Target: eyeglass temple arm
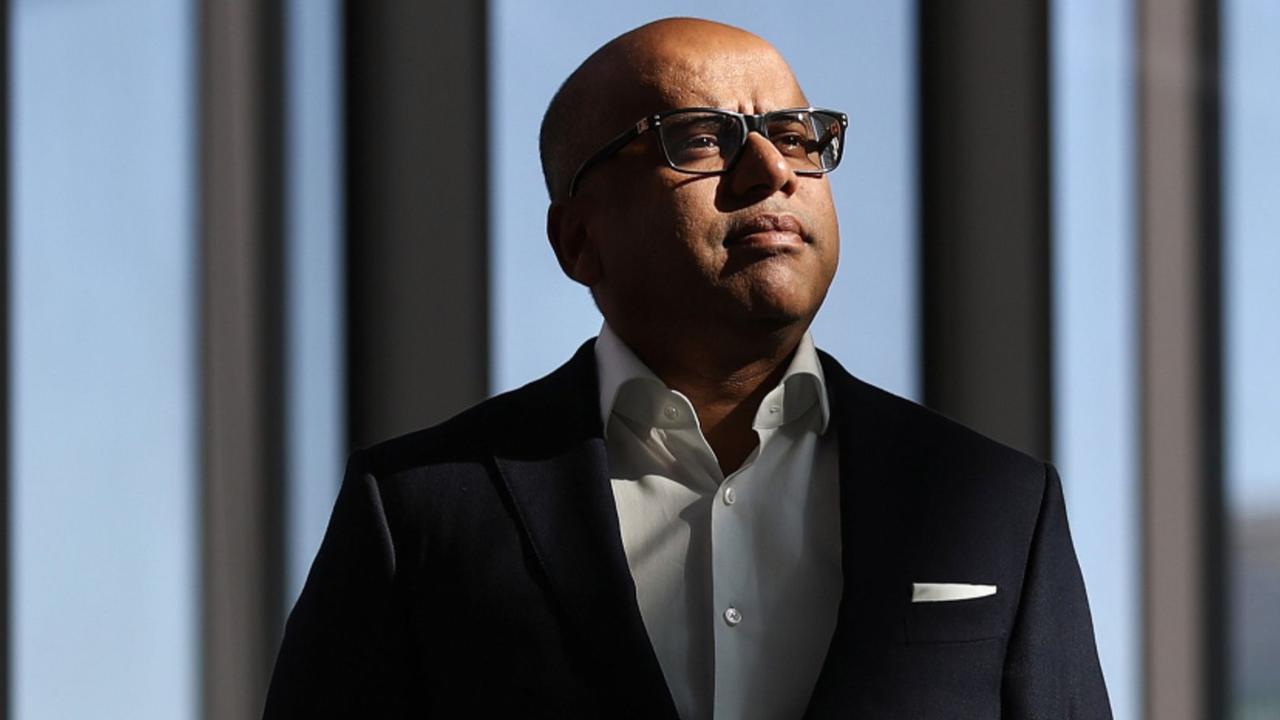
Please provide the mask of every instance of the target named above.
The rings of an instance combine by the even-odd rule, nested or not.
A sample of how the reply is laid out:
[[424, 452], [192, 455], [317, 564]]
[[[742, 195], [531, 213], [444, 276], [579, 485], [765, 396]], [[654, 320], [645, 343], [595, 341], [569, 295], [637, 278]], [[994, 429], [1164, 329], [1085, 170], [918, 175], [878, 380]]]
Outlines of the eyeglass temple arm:
[[569, 195], [572, 196], [582, 176], [593, 166], [609, 158], [650, 128], [655, 122], [655, 118], [649, 117], [643, 119], [627, 130], [620, 134], [589, 158], [580, 166], [571, 179], [569, 186]]

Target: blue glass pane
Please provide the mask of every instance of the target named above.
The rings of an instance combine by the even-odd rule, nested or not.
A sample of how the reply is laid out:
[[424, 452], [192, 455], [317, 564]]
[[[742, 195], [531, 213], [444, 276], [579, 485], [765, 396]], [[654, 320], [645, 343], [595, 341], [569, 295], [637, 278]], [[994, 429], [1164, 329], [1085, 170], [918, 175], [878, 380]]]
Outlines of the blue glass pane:
[[341, 73], [341, 3], [337, 0], [287, 0], [285, 7], [286, 29], [286, 215], [287, 397], [286, 420], [288, 479], [285, 608], [292, 607], [323, 535], [341, 477], [345, 443], [343, 291]]
[[1280, 717], [1280, 557], [1280, 376], [1280, 184], [1280, 86], [1275, 79], [1280, 63], [1280, 4], [1266, 0], [1232, 0], [1223, 4], [1224, 96], [1224, 289], [1225, 459], [1229, 546], [1231, 717], [1244, 720]]
[[1137, 353], [1136, 208], [1134, 182], [1136, 88], [1134, 78], [1135, 31], [1132, 4], [1110, 0], [1058, 0], [1052, 3], [1051, 27], [1053, 280], [1054, 457], [1062, 472], [1073, 535], [1092, 608], [1097, 643], [1116, 718], [1121, 720], [1141, 718], [1140, 613], [1139, 437], [1137, 430]]
[[494, 140], [491, 170], [492, 377], [495, 391], [511, 388], [553, 369], [599, 329], [601, 320], [585, 289], [563, 277], [545, 237], [546, 197], [537, 155], [538, 119], [561, 82], [589, 53], [614, 36], [653, 19], [674, 15], [703, 16], [743, 27], [772, 41], [787, 58], [813, 104], [846, 110], [851, 118], [848, 154], [831, 180], [843, 234], [841, 268], [814, 327], [815, 341], [864, 378], [908, 397], [918, 394], [917, 282], [915, 208], [915, 3], [863, 0], [825, 4], [821, 23], [800, 17], [786, 3], [658, 0], [636, 5], [573, 0], [531, 3], [517, 0], [495, 0], [491, 6], [491, 96]]
[[197, 694], [197, 519], [193, 506], [197, 484], [194, 270], [194, 31], [191, 3], [166, 0], [126, 2], [14, 0], [11, 4], [12, 283], [13, 600], [12, 617], [13, 717], [24, 719], [125, 717], [169, 720], [195, 716]]

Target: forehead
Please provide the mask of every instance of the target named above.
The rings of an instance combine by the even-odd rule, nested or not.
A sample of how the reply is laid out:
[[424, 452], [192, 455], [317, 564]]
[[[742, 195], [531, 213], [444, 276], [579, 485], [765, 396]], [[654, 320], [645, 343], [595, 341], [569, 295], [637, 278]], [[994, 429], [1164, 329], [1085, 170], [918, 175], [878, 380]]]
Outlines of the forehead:
[[773, 48], [764, 43], [736, 44], [696, 44], [686, 43], [657, 48], [649, 58], [635, 67], [640, 92], [652, 104], [655, 111], [681, 107], [697, 106], [714, 107], [751, 113], [807, 105], [807, 101], [787, 64]]

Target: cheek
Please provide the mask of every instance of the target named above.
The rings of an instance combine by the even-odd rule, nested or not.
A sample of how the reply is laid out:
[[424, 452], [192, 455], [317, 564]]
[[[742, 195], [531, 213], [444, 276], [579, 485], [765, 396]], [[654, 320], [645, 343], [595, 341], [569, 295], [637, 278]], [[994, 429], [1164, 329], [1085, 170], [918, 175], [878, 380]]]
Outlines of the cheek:
[[829, 187], [824, 185], [820, 190], [816, 191], [808, 203], [809, 215], [807, 219], [810, 224], [814, 236], [823, 246], [823, 257], [827, 258], [833, 270], [838, 261], [840, 246], [839, 226], [832, 196]]
[[827, 225], [825, 229], [825, 233], [828, 239], [828, 252], [830, 259], [831, 270], [833, 274], [838, 263], [840, 252], [840, 238], [839, 225], [837, 215], [833, 206], [828, 206], [826, 213]]
[[691, 254], [706, 261], [724, 253], [723, 241], [728, 229], [728, 217], [716, 209], [716, 199], [717, 185], [722, 178], [685, 176], [686, 181], [672, 191], [672, 201], [667, 211], [670, 217], [673, 239]]
[[632, 219], [632, 227], [637, 228], [647, 247], [654, 255], [653, 264], [665, 265], [670, 272], [687, 277], [691, 270], [697, 269], [698, 274], [705, 274], [706, 268], [714, 264], [717, 252], [722, 251], [723, 225], [712, 205], [713, 183], [711, 178], [698, 179], [682, 174], [674, 186], [660, 188], [662, 199], [640, 208]]
[[693, 245], [699, 233], [699, 224], [696, 218], [689, 210], [688, 197], [683, 194], [677, 196], [667, 211], [670, 234], [673, 244], [680, 246], [689, 247]]
[[681, 231], [671, 215], [670, 208], [633, 200], [619, 205], [606, 213], [596, 229], [601, 260], [607, 283], [625, 295], [631, 296], [637, 293], [650, 294], [673, 279], [673, 275], [678, 275], [679, 261], [682, 254], [672, 244]]

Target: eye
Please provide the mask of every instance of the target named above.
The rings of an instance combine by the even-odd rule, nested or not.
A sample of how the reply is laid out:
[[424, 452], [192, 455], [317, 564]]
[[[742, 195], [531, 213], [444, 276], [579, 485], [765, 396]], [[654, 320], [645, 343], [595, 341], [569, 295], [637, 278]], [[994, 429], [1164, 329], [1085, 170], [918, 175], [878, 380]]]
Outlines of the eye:
[[795, 154], [804, 155], [808, 150], [808, 138], [800, 133], [790, 132], [789, 133], [775, 134], [770, 138], [773, 143], [779, 150], [785, 154]]
[[803, 157], [813, 150], [814, 129], [809, 121], [809, 115], [784, 114], [773, 118], [768, 127], [768, 137], [773, 144], [784, 156], [796, 158]]
[[702, 134], [684, 138], [681, 142], [680, 150], [683, 152], [692, 152], [715, 151], [719, 148], [719, 140], [717, 136], [713, 134]]
[[661, 138], [669, 159], [679, 167], [705, 169], [711, 164], [720, 161], [726, 152], [726, 144], [732, 142], [732, 138], [725, 134], [737, 128], [719, 114], [698, 113], [677, 114], [666, 119], [660, 129]]

